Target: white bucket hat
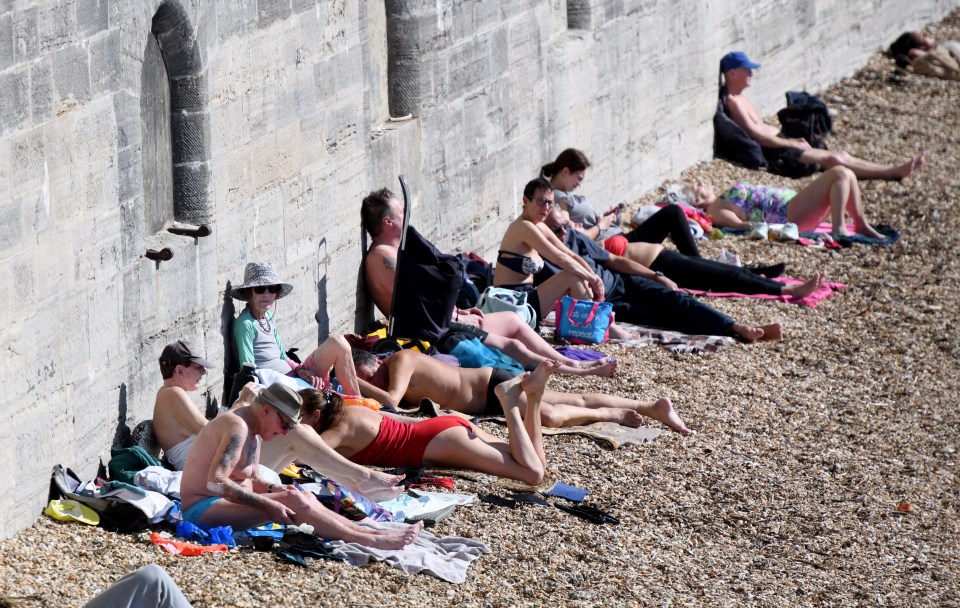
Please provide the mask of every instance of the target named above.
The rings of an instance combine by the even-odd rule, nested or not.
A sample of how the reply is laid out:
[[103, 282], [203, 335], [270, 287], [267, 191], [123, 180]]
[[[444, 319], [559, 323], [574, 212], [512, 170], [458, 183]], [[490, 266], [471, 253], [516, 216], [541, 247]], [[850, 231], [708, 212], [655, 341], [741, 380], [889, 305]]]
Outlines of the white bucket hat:
[[277, 295], [277, 299], [283, 298], [291, 293], [293, 289], [292, 285], [281, 280], [274, 266], [270, 263], [259, 263], [251, 262], [246, 265], [244, 275], [244, 280], [243, 284], [233, 287], [231, 291], [231, 296], [236, 299], [244, 301], [250, 301], [251, 289], [252, 287], [279, 285], [282, 291]]

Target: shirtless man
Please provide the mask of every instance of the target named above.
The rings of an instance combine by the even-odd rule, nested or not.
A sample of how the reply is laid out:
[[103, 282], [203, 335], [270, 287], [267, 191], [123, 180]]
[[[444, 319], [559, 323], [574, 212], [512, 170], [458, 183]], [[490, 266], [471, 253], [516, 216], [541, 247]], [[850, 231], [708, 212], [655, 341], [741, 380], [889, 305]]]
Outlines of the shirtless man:
[[[457, 328], [476, 336], [484, 345], [501, 351], [529, 369], [548, 359], [559, 361], [561, 365], [557, 373], [571, 375], [594, 375], [610, 377], [616, 372], [616, 360], [605, 358], [591, 362], [581, 362], [560, 355], [517, 315], [511, 312], [484, 313], [475, 307], [467, 310], [456, 308], [453, 322], [460, 324]], [[363, 228], [371, 235], [372, 243], [364, 262], [364, 278], [368, 291], [382, 314], [389, 317], [396, 271], [397, 256], [403, 229], [403, 204], [386, 188], [369, 194], [363, 199], [361, 213]]]
[[[287, 433], [276, 437], [261, 446], [260, 464], [278, 473], [292, 463], [304, 464], [345, 486], [358, 491], [363, 495], [377, 502], [388, 501], [397, 497], [404, 489], [400, 483], [403, 479], [403, 475], [392, 475], [350, 462], [322, 441], [311, 425], [304, 424], [297, 425]], [[264, 387], [251, 382], [245, 386], [231, 410], [254, 404], [259, 393]]]
[[187, 459], [181, 483], [183, 519], [208, 526], [230, 525], [237, 529], [245, 529], [272, 522], [282, 524], [305, 523], [313, 526], [316, 534], [326, 539], [339, 539], [381, 549], [400, 549], [414, 541], [422, 528], [422, 522], [404, 529], [374, 530], [360, 526], [322, 506], [314, 495], [289, 486], [275, 486], [262, 481], [258, 474], [260, 444], [287, 433], [299, 423], [302, 400], [296, 392], [278, 382], [260, 392], [252, 405], [246, 405], [222, 414], [204, 426], [197, 437]]
[[857, 158], [842, 150], [824, 150], [811, 147], [807, 141], [801, 138], [785, 138], [778, 128], [764, 123], [758, 110], [743, 94], [744, 90], [752, 84], [753, 70], [760, 68], [759, 64], [752, 62], [741, 50], [724, 55], [720, 63], [720, 70], [723, 74], [727, 96], [727, 107], [731, 118], [746, 131], [749, 136], [759, 144], [768, 160], [781, 155], [785, 155], [809, 164], [819, 163], [824, 169], [839, 165], [847, 167], [860, 179], [875, 179], [898, 180], [909, 176], [913, 171], [921, 169], [925, 161], [923, 153], [898, 165], [884, 165]]
[[184, 340], [179, 340], [168, 345], [163, 349], [159, 361], [163, 385], [157, 392], [152, 422], [154, 434], [168, 461], [176, 470], [181, 471], [194, 438], [206, 424], [207, 420], [190, 398], [188, 393], [198, 390], [207, 370], [216, 367], [203, 358], [194, 344]]
[[[512, 377], [509, 373], [497, 368], [465, 368], [453, 367], [438, 360], [411, 350], [403, 350], [382, 361], [366, 351], [353, 349], [353, 358], [363, 394], [383, 402], [398, 403], [402, 400], [417, 404], [425, 397], [445, 408], [471, 415], [500, 415], [501, 405], [495, 392], [496, 387]], [[688, 435], [693, 434], [676, 413], [669, 399], [663, 398], [655, 402], [644, 402], [595, 393], [578, 395], [546, 390], [543, 395], [540, 407], [542, 425], [553, 428], [578, 425], [599, 421], [608, 421], [634, 427], [640, 426], [645, 416], [655, 419], [681, 434]], [[524, 416], [526, 400], [520, 395], [520, 413]]]

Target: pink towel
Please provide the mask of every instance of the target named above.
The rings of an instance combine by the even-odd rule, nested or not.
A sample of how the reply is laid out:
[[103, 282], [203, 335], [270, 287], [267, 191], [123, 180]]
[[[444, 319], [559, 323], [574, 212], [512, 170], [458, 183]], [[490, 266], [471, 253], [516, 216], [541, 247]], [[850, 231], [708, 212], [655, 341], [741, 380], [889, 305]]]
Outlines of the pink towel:
[[[799, 304], [815, 308], [818, 302], [833, 295], [834, 291], [845, 288], [845, 284], [833, 282], [823, 282], [814, 292], [803, 298], [794, 296], [782, 295], [753, 294], [751, 295], [733, 292], [709, 292], [698, 290], [688, 289], [687, 292], [694, 295], [704, 295], [712, 297], [741, 297], [771, 300], [776, 300], [788, 303]], [[786, 277], [780, 277], [774, 280], [788, 285], [803, 283], [802, 280]]]

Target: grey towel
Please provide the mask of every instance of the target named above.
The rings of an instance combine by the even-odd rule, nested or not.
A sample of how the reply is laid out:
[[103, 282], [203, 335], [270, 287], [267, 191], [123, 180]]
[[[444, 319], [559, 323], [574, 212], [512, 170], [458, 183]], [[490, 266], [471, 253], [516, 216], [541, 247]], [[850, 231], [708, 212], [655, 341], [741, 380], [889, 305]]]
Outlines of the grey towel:
[[[480, 541], [458, 537], [437, 537], [423, 530], [414, 543], [400, 550], [380, 550], [338, 540], [331, 541], [331, 545], [339, 552], [345, 555], [350, 563], [356, 566], [362, 566], [372, 561], [381, 561], [410, 573], [424, 572], [446, 581], [454, 583], [462, 583], [465, 579], [467, 568], [471, 562], [491, 550]], [[377, 529], [401, 528], [406, 525], [390, 522], [372, 522], [366, 519], [358, 524]]]

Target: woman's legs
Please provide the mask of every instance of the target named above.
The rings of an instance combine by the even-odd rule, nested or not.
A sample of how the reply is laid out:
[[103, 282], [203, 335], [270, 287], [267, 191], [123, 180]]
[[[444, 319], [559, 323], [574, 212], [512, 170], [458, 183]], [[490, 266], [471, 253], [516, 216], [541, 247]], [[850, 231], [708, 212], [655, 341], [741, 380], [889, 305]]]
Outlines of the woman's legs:
[[338, 379], [348, 395], [360, 395], [360, 390], [349, 344], [343, 336], [335, 334], [328, 337], [311, 355], [313, 362], [312, 370], [327, 382], [329, 378], [329, 372], [332, 367], [335, 371]]
[[815, 148], [804, 151], [800, 158], [803, 163], [819, 163], [826, 169], [841, 166], [850, 169], [858, 179], [878, 179], [895, 180], [908, 177], [913, 171], [918, 170], [924, 165], [925, 159], [923, 152], [919, 155], [898, 165], [884, 165], [854, 157], [843, 150], [823, 150]]
[[[508, 429], [508, 442], [504, 442], [475, 427], [472, 433], [463, 427], [455, 427], [442, 432], [431, 440], [424, 454], [424, 462], [435, 465], [470, 469], [517, 480], [533, 485], [540, 484], [545, 474], [546, 460], [542, 445], [539, 405], [547, 378], [559, 364], [554, 361], [545, 361], [532, 373], [519, 376], [498, 385], [495, 389], [503, 407]], [[518, 405], [520, 394], [525, 394], [528, 410], [534, 414], [522, 420]]]
[[787, 217], [789, 221], [796, 223], [801, 231], [813, 230], [830, 212], [834, 234], [847, 235], [844, 219], [844, 209], [849, 212], [854, 223], [855, 229], [858, 233], [877, 238], [884, 237], [869, 225], [865, 217], [861, 195], [857, 178], [851, 170], [845, 167], [833, 167], [825, 172], [798, 193], [787, 205]]
[[560, 361], [563, 365], [556, 373], [572, 375], [595, 375], [607, 377], [612, 376], [616, 369], [616, 361], [606, 357], [597, 361], [587, 362], [577, 361], [561, 355], [517, 315], [511, 312], [487, 313], [483, 318], [482, 329], [490, 334], [484, 342], [487, 346], [498, 349], [523, 364], [535, 366], [545, 359]]
[[542, 318], [548, 315], [553, 309], [556, 302], [564, 295], [569, 295], [574, 298], [587, 300], [591, 299], [591, 295], [583, 280], [569, 271], [562, 271], [540, 284], [536, 289], [539, 297], [540, 313]]
[[679, 251], [685, 255], [693, 257], [700, 257], [700, 253], [692, 234], [683, 210], [678, 205], [667, 205], [653, 215], [632, 231], [625, 235], [629, 242], [662, 243], [668, 235], [671, 238]]

